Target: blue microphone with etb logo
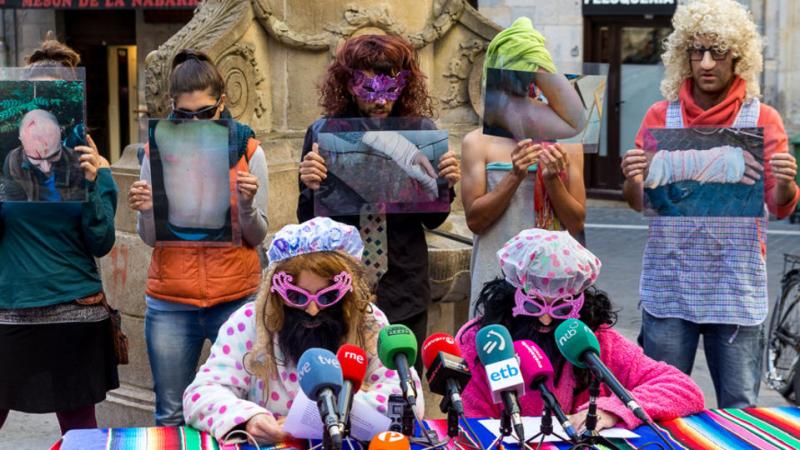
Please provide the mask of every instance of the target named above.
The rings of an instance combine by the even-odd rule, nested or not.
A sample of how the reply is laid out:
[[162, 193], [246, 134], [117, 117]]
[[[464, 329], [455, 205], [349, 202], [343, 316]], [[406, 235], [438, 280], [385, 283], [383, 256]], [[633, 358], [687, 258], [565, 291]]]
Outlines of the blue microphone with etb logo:
[[506, 327], [497, 324], [484, 327], [476, 333], [476, 349], [480, 360], [485, 369], [487, 378], [494, 402], [498, 403], [502, 402], [504, 407], [504, 416], [501, 421], [501, 430], [505, 421], [509, 421], [521, 443], [525, 442], [524, 431], [519, 404], [519, 397], [525, 394], [524, 380], [521, 375], [519, 363], [514, 351], [513, 341]]

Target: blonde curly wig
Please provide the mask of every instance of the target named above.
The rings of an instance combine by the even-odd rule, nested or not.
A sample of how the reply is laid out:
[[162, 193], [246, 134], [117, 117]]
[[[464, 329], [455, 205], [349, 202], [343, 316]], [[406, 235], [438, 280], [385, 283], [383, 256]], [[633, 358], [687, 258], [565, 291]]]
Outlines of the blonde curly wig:
[[734, 61], [734, 73], [746, 81], [746, 98], [751, 99], [760, 97], [759, 76], [763, 68], [762, 39], [750, 14], [741, 4], [734, 0], [695, 0], [688, 4], [678, 7], [672, 21], [674, 30], [664, 42], [665, 51], [662, 57], [665, 67], [665, 75], [661, 85], [661, 93], [667, 100], [674, 101], [678, 99], [680, 88], [684, 80], [692, 76], [687, 50], [691, 47], [696, 37], [709, 37], [722, 51], [731, 50]]
[[270, 291], [273, 274], [281, 270], [297, 278], [302, 270], [307, 270], [327, 279], [346, 270], [353, 277], [353, 290], [343, 297], [343, 320], [349, 325], [345, 342], [361, 347], [372, 357], [376, 357], [370, 349], [376, 349], [379, 326], [373, 316], [372, 304], [374, 297], [369, 287], [363, 266], [351, 256], [339, 251], [327, 251], [302, 254], [270, 265], [265, 272], [259, 294], [256, 300], [256, 341], [252, 350], [245, 355], [244, 361], [247, 371], [265, 381], [265, 395], [269, 395], [269, 379], [277, 379], [277, 364], [274, 337], [284, 325], [284, 303], [279, 294]]

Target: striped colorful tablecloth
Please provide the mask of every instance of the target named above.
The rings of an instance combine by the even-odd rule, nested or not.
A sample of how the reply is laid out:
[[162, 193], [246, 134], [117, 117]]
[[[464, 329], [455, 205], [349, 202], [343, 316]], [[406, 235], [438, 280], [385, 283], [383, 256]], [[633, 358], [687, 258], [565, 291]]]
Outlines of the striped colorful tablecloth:
[[[708, 410], [696, 415], [661, 423], [660, 428], [666, 432], [673, 446], [677, 449], [762, 450], [779, 450], [800, 449], [800, 408], [788, 407]], [[147, 428], [80, 430], [71, 431], [52, 449], [69, 450], [255, 450], [252, 446], [242, 445], [219, 446], [209, 435], [186, 427], [176, 428], [155, 427]], [[660, 442], [653, 431], [646, 427], [640, 427], [633, 431], [641, 436], [636, 439], [612, 441], [621, 449], [635, 449], [647, 445], [651, 449], [659, 448], [654, 442]], [[489, 432], [479, 425], [478, 420], [471, 420], [473, 428], [486, 445], [493, 439]], [[441, 435], [446, 434], [446, 423], [442, 419], [425, 422]], [[302, 444], [286, 444], [261, 449], [291, 449], [304, 450]], [[570, 446], [562, 444], [545, 444], [542, 449], [564, 449]], [[517, 446], [507, 445], [508, 450]]]

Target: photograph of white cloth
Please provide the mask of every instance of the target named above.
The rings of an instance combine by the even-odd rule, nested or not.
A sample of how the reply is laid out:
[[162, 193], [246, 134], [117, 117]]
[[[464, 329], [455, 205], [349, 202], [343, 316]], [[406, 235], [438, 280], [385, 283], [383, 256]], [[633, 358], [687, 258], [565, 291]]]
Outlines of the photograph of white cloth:
[[364, 133], [362, 141], [367, 146], [388, 156], [396, 163], [412, 178], [421, 184], [426, 192], [433, 198], [438, 197], [438, 188], [436, 178], [423, 169], [423, 164], [427, 163], [430, 164], [424, 154], [420, 151], [416, 145], [397, 132], [385, 131], [369, 131]]
[[652, 188], [681, 181], [693, 180], [702, 183], [739, 183], [744, 175], [745, 169], [744, 150], [739, 147], [725, 145], [705, 150], [687, 150], [659, 151], [653, 156], [648, 169], [648, 175], [644, 183], [645, 188]]

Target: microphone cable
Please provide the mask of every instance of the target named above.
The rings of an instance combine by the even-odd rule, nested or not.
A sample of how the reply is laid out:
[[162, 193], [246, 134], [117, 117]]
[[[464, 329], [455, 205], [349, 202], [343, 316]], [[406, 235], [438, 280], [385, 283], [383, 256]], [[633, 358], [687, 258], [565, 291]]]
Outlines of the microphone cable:
[[[646, 423], [650, 428], [667, 446], [670, 450], [675, 450], [675, 449], [664, 435], [662, 430], [661, 430], [656, 426], [652, 420], [646, 422]], [[663, 449], [663, 445], [661, 448]]]
[[464, 422], [465, 433], [470, 440], [472, 440], [479, 450], [486, 450], [480, 439], [472, 428], [469, 421], [463, 412], [459, 417]]

